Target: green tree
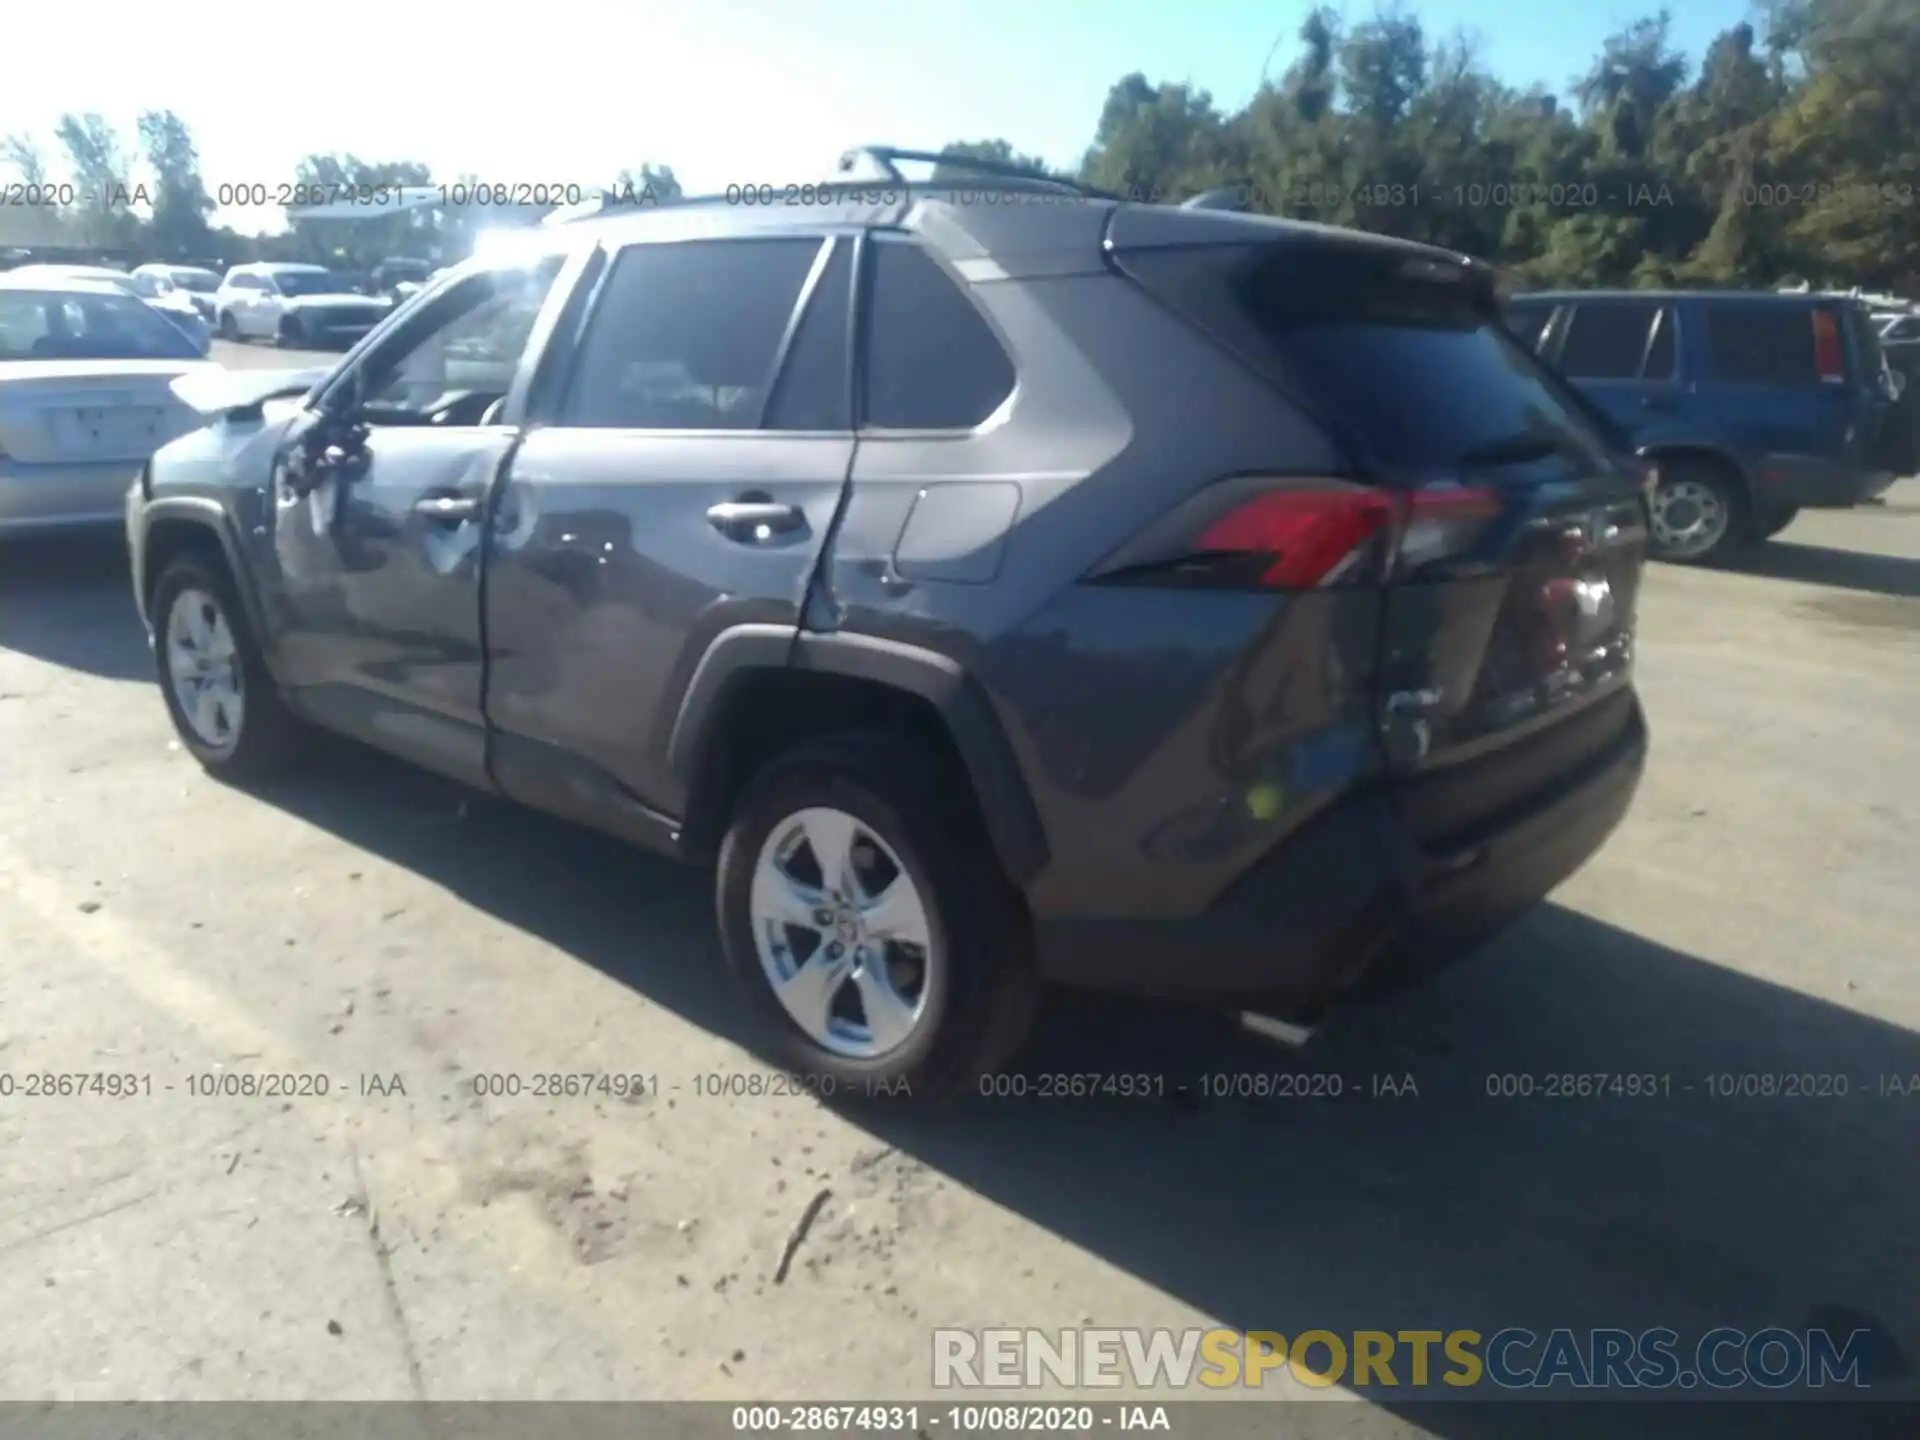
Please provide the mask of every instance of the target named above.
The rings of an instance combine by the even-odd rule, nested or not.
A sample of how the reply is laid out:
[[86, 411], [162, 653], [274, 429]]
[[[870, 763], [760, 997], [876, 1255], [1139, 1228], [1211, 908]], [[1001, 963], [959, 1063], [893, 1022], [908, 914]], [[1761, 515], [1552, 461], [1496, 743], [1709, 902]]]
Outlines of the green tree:
[[212, 236], [207, 219], [215, 207], [202, 181], [197, 150], [187, 124], [173, 111], [147, 111], [138, 118], [138, 134], [155, 181], [152, 217], [148, 243], [156, 255], [180, 259], [202, 255], [209, 247]]
[[97, 113], [67, 114], [61, 116], [54, 131], [70, 161], [73, 181], [78, 192], [78, 204], [73, 213], [81, 243], [106, 248], [128, 247], [140, 231], [141, 221], [132, 208], [141, 192], [129, 182], [127, 157], [115, 129]]

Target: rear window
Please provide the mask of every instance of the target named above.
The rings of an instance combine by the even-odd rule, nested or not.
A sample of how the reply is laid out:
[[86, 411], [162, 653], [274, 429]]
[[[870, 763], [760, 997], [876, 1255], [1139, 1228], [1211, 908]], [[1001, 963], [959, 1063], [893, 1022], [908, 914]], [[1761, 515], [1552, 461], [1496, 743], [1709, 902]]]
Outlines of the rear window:
[[1812, 308], [1795, 305], [1740, 305], [1709, 303], [1703, 306], [1710, 364], [1715, 378], [1725, 382], [1778, 386], [1816, 386], [1821, 384]]
[[95, 359], [198, 359], [199, 351], [181, 330], [134, 296], [65, 292], [0, 291], [0, 361]]
[[1253, 269], [1240, 288], [1246, 312], [1261, 334], [1285, 356], [1300, 383], [1324, 396], [1384, 465], [1419, 470], [1451, 469], [1487, 456], [1523, 456], [1528, 442], [1594, 459], [1607, 443], [1587, 407], [1550, 374], [1498, 319], [1494, 307], [1447, 271], [1410, 267], [1405, 258], [1346, 249], [1314, 251], [1291, 246]]

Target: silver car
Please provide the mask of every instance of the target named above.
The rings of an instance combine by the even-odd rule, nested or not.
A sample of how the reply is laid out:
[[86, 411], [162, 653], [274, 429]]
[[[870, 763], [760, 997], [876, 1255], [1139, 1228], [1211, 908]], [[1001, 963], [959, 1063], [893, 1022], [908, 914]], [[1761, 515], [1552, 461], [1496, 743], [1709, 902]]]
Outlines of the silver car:
[[214, 297], [220, 286], [221, 276], [212, 270], [195, 266], [161, 263], [150, 263], [135, 267], [130, 276], [138, 283], [146, 275], [163, 282], [182, 294], [210, 327], [216, 322]]
[[110, 268], [72, 265], [28, 265], [7, 273], [29, 280], [66, 279], [89, 280], [111, 285], [145, 302], [188, 336], [203, 355], [209, 352], [212, 335], [212, 324], [203, 317], [190, 296], [166, 277], [143, 270], [131, 274]]
[[163, 444], [200, 426], [205, 418], [170, 389], [175, 380], [205, 372], [221, 373], [193, 341], [144, 302], [115, 285], [95, 280], [17, 271], [0, 274], [0, 536], [121, 523], [125, 492], [147, 459]]

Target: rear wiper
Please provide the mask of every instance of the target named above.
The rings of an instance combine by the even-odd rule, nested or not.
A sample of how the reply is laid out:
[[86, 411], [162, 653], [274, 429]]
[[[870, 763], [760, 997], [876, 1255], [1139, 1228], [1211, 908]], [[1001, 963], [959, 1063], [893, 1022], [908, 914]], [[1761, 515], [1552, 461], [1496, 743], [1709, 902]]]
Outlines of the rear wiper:
[[1461, 466], [1493, 466], [1547, 459], [1564, 453], [1566, 443], [1535, 434], [1517, 434], [1473, 448], [1459, 456], [1456, 463]]

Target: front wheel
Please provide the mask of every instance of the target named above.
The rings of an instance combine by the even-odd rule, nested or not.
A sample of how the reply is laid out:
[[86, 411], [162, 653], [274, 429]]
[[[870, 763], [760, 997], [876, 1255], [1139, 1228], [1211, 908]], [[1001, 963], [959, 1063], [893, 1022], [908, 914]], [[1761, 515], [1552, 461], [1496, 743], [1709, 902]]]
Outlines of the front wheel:
[[1666, 560], [1694, 564], [1720, 560], [1746, 540], [1744, 493], [1736, 477], [1723, 467], [1707, 460], [1659, 461], [1651, 501], [1652, 542], [1655, 555]]
[[236, 343], [242, 338], [235, 316], [230, 310], [220, 313], [218, 324], [218, 331], [223, 340]]
[[953, 785], [918, 747], [883, 734], [844, 734], [804, 743], [749, 783], [721, 847], [716, 886], [722, 947], [775, 1063], [816, 1083], [822, 1096], [928, 1098], [958, 1090], [1005, 1060], [1025, 1037], [1038, 997], [1023, 909], [974, 819], [953, 796]]
[[150, 612], [154, 618], [156, 671], [168, 711], [183, 746], [209, 772], [224, 779], [247, 780], [262, 778], [282, 768], [295, 749], [300, 735], [300, 723], [284, 706], [248, 627], [232, 581], [218, 564], [191, 554], [172, 561], [156, 583]]
[[304, 326], [298, 316], [286, 316], [281, 319], [277, 333], [277, 343], [282, 348], [299, 348], [305, 345]]

